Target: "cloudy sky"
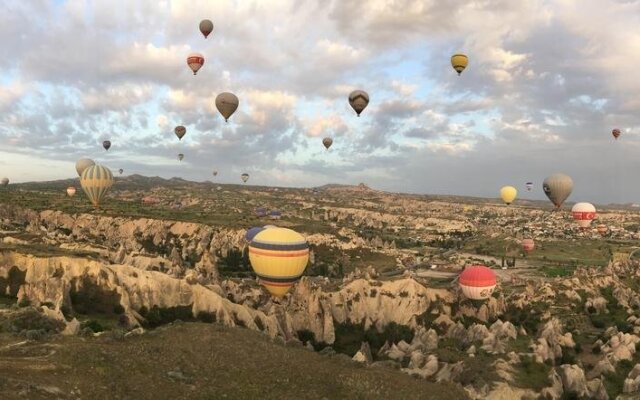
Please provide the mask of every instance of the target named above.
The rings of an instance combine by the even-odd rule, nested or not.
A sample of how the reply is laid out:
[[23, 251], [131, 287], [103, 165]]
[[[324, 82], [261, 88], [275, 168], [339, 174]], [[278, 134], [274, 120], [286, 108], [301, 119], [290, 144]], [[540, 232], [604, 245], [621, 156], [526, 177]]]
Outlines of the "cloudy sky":
[[[523, 197], [542, 199], [541, 180], [557, 171], [573, 176], [575, 186], [571, 201], [640, 202], [640, 83], [635, 70], [640, 63], [640, 0], [477, 1], [401, 0], [299, 0], [81, 1], [7, 0], [0, 7], [0, 174], [16, 182], [74, 177], [74, 161], [85, 156], [124, 172], [207, 181], [215, 169], [221, 182], [238, 184], [241, 172], [249, 172], [253, 185], [312, 186], [328, 183], [366, 183], [377, 189], [417, 193], [495, 196], [503, 184], [518, 186]], [[222, 91], [231, 91], [240, 98], [240, 107], [227, 124], [216, 111], [213, 99]], [[356, 88], [367, 91], [372, 101], [359, 119], [348, 105], [347, 95]], [[197, 76], [192, 75], [185, 58], [192, 51], [201, 52], [207, 60]], [[460, 77], [450, 66], [451, 54], [465, 52], [471, 61]], [[204, 17], [214, 21], [214, 33], [205, 40], [197, 26]], [[186, 125], [188, 134], [179, 142], [173, 133], [174, 126]], [[328, 153], [320, 142], [325, 135], [335, 139]], [[524, 192], [525, 181], [536, 182], [533, 193]], [[611, 129], [620, 128], [623, 136], [614, 142]], [[113, 147], [106, 153], [100, 143], [110, 139]], [[185, 160], [178, 163], [177, 153], [185, 153]]]

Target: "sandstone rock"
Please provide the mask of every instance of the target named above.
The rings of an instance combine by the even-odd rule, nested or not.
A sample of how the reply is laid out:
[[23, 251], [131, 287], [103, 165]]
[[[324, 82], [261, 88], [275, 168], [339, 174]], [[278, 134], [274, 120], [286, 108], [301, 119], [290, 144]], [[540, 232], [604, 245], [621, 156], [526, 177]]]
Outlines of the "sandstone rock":
[[75, 318], [73, 318], [73, 320], [67, 323], [66, 327], [65, 328], [61, 333], [63, 335], [70, 336], [74, 336], [79, 334], [81, 326], [81, 323]]
[[587, 397], [589, 393], [584, 372], [578, 365], [563, 364], [559, 368], [560, 375], [563, 385], [565, 393], [574, 393], [580, 397]]

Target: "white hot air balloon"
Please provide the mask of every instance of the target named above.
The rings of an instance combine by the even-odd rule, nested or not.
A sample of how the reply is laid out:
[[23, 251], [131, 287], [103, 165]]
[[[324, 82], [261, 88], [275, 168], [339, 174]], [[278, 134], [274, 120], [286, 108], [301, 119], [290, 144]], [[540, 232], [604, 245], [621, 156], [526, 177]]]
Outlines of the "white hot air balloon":
[[582, 230], [587, 229], [590, 225], [592, 220], [596, 219], [596, 208], [590, 203], [585, 202], [581, 202], [575, 204], [572, 208], [571, 212], [574, 219]]

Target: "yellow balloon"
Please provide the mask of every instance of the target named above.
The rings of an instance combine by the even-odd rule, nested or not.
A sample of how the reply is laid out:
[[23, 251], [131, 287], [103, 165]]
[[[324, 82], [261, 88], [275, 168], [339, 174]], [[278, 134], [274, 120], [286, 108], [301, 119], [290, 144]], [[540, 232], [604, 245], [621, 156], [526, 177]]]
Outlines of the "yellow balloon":
[[500, 195], [503, 201], [508, 205], [510, 204], [516, 199], [517, 195], [517, 190], [515, 187], [511, 186], [503, 186], [500, 191]]
[[309, 260], [309, 247], [305, 238], [300, 234], [290, 229], [274, 227], [261, 231], [254, 237], [249, 245], [249, 257], [251, 265], [263, 286], [275, 297], [283, 297], [288, 291], [301, 277]]
[[468, 63], [468, 58], [466, 55], [462, 54], [454, 54], [451, 58], [451, 64], [458, 74], [459, 76], [463, 70], [467, 67]]
[[108, 168], [101, 165], [94, 165], [85, 169], [81, 175], [80, 182], [82, 188], [94, 207], [98, 208], [102, 199], [108, 190], [113, 184], [114, 180], [111, 172]]

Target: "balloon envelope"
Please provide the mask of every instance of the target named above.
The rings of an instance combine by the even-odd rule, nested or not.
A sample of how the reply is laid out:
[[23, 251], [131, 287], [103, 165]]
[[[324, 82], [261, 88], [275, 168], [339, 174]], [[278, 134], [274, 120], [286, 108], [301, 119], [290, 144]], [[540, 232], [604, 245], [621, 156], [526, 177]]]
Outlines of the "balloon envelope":
[[205, 19], [201, 21], [199, 25], [199, 29], [204, 36], [206, 39], [213, 30], [214, 28], [212, 21], [208, 19]]
[[556, 208], [560, 208], [566, 199], [568, 198], [572, 191], [573, 186], [573, 182], [571, 178], [564, 174], [557, 173], [546, 178], [543, 182], [543, 190], [545, 194], [555, 206]]
[[349, 103], [359, 117], [361, 112], [366, 108], [369, 102], [369, 95], [364, 91], [360, 90], [356, 90], [351, 92], [348, 98]]
[[247, 242], [251, 242], [256, 235], [265, 229], [266, 228], [260, 227], [253, 227], [249, 229], [248, 229], [245, 235], [245, 239]]
[[535, 247], [535, 243], [533, 239], [529, 238], [526, 238], [521, 241], [522, 247], [525, 252], [529, 252], [533, 251]]
[[83, 190], [96, 209], [99, 206], [102, 199], [108, 190], [113, 184], [113, 176], [111, 172], [108, 168], [101, 165], [96, 165], [86, 168], [80, 178], [80, 183]]
[[458, 74], [459, 76], [463, 70], [467, 67], [468, 63], [468, 58], [466, 55], [462, 54], [454, 54], [451, 58], [451, 64]]
[[224, 118], [226, 122], [237, 109], [239, 104], [239, 100], [237, 96], [232, 93], [228, 92], [223, 92], [218, 95], [215, 100], [215, 105], [217, 109]]
[[242, 181], [245, 182], [249, 179], [249, 174], [245, 173], [244, 172], [241, 176]]
[[575, 204], [572, 208], [571, 212], [574, 219], [582, 230], [588, 228], [592, 220], [596, 218], [596, 208], [590, 203], [584, 202], [580, 202]]
[[184, 154], [180, 153], [179, 155], [178, 153], [178, 157], [179, 161], [182, 161], [184, 157]]
[[111, 142], [107, 140], [103, 141], [103, 147], [106, 149], [104, 150], [109, 150], [109, 149], [111, 146]]
[[214, 170], [213, 172], [213, 176], [217, 176], [218, 173], [219, 172]]
[[327, 137], [322, 140], [322, 142], [323, 144], [326, 149], [329, 149], [333, 142], [332, 138]]
[[203, 65], [205, 61], [205, 60], [202, 54], [198, 53], [192, 53], [188, 55], [187, 60], [187, 64], [192, 71], [195, 76], [199, 70]]
[[124, 171], [121, 167], [119, 170], [119, 174], [121, 175]]
[[249, 245], [249, 257], [252, 268], [258, 277], [261, 283], [273, 296], [280, 297], [284, 296], [291, 287], [299, 280], [305, 269], [309, 259], [309, 247], [305, 237], [290, 229], [273, 227], [263, 230], [254, 237]]
[[69, 197], [73, 197], [76, 193], [76, 188], [72, 186], [66, 189], [66, 192]]
[[184, 126], [180, 125], [174, 128], [174, 132], [179, 139], [180, 141], [182, 138], [186, 133], [186, 129]]
[[616, 139], [621, 135], [621, 131], [617, 128], [612, 130], [612, 134], [614, 138], [614, 139], [618, 140]]
[[80, 176], [81, 176], [85, 169], [91, 166], [95, 165], [95, 163], [93, 160], [86, 158], [82, 158], [76, 162], [76, 166], [75, 167], [79, 177]]
[[510, 204], [514, 201], [517, 196], [517, 190], [515, 187], [511, 186], [505, 186], [501, 188], [500, 193], [501, 198], [505, 204], [509, 205]]
[[525, 184], [527, 191], [531, 191], [533, 187], [533, 182], [528, 182]]
[[481, 300], [489, 298], [493, 292], [497, 283], [496, 276], [494, 272], [489, 268], [483, 265], [473, 265], [468, 267], [459, 275], [458, 282], [463, 293], [468, 299]]

